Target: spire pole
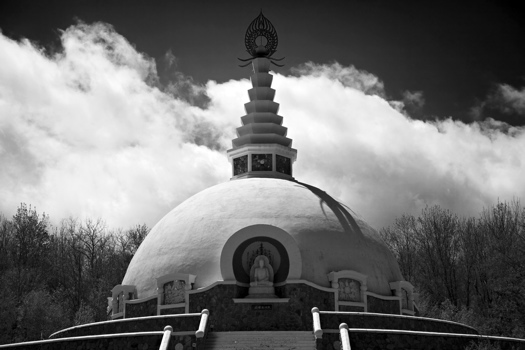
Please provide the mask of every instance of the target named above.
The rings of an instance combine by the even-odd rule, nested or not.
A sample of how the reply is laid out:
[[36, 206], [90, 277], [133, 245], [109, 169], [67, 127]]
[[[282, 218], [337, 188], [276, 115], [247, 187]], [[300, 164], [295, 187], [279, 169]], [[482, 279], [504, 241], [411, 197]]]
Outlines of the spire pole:
[[[255, 177], [269, 177], [293, 180], [292, 173], [292, 165], [297, 156], [297, 151], [292, 148], [292, 140], [286, 137], [288, 129], [282, 125], [283, 117], [278, 115], [279, 104], [273, 101], [275, 94], [275, 90], [271, 88], [273, 77], [269, 72], [270, 65], [282, 59], [276, 59], [271, 56], [276, 52], [278, 40], [277, 33], [270, 21], [262, 13], [249, 24], [245, 37], [245, 46], [251, 58], [239, 60], [249, 63], [244, 65], [252, 64], [253, 70], [251, 77], [252, 88], [247, 92], [251, 101], [245, 104], [246, 115], [241, 118], [242, 126], [237, 129], [237, 138], [232, 140], [232, 149], [227, 151], [228, 157], [232, 165], [233, 179]], [[265, 38], [265, 44], [261, 41]], [[260, 39], [259, 44], [256, 39]]]

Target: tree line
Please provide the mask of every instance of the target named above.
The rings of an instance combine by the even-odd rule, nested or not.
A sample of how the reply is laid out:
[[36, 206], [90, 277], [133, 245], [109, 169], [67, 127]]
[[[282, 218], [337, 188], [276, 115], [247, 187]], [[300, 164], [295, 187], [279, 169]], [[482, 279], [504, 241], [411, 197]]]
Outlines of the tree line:
[[149, 230], [146, 225], [138, 225], [127, 230], [109, 230], [102, 220], [81, 220], [72, 218], [64, 219], [57, 227], [51, 226], [48, 215], [37, 213], [36, 209], [22, 203], [10, 220], [0, 213], [0, 344], [42, 339], [46, 339], [50, 334], [64, 328], [85, 323], [107, 320], [107, 298], [112, 288], [121, 282], [131, 259]]
[[[421, 316], [446, 319], [471, 325], [484, 334], [518, 337], [525, 338], [525, 209], [516, 201], [499, 203], [483, 210], [477, 217], [461, 217], [438, 206], [426, 207], [419, 216], [403, 215], [392, 225], [379, 232], [397, 259], [405, 279], [413, 284], [418, 295], [417, 306]], [[147, 225], [137, 225], [126, 230], [109, 230], [102, 220], [68, 218], [61, 221], [58, 226], [51, 225], [48, 216], [25, 204], [21, 204], [11, 219], [0, 214], [0, 325], [0, 344], [42, 339], [61, 329], [75, 325], [107, 320], [107, 298], [112, 288], [121, 282], [131, 259], [149, 231]]]
[[471, 325], [484, 334], [525, 338], [525, 210], [518, 201], [498, 203], [485, 209], [476, 217], [461, 217], [439, 206], [425, 207], [419, 216], [404, 215], [396, 220], [394, 225], [380, 231], [381, 235], [397, 259], [402, 272], [406, 280], [413, 284], [419, 295], [418, 307], [422, 316], [446, 319]]

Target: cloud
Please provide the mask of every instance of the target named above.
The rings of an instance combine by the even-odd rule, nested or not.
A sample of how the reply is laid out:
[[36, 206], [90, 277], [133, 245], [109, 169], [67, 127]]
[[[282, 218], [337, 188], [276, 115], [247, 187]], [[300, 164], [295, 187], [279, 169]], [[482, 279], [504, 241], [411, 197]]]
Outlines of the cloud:
[[496, 91], [491, 97], [491, 102], [498, 106], [502, 112], [507, 113], [512, 113], [525, 114], [525, 87], [520, 90], [516, 89], [508, 84], [499, 84]]
[[421, 116], [422, 109], [425, 103], [425, 99], [422, 91], [416, 91], [412, 92], [407, 90], [402, 93], [402, 101], [394, 100], [390, 100], [388, 101], [391, 107], [397, 111], [407, 116], [418, 116], [418, 119], [426, 119]]
[[[102, 218], [112, 227], [127, 227], [144, 222], [151, 226], [171, 209], [196, 192], [229, 179], [230, 167], [225, 154], [239, 124], [250, 83], [247, 79], [199, 86], [182, 74], [175, 74], [171, 85], [160, 84], [154, 60], [139, 52], [110, 26], [98, 23], [91, 25], [79, 24], [62, 32], [63, 51], [50, 57], [27, 41], [16, 42], [0, 34], [0, 212], [11, 216], [20, 202], [30, 203], [57, 221], [68, 216]], [[293, 174], [299, 180], [321, 188], [350, 206], [377, 228], [390, 224], [405, 211], [416, 214], [426, 205], [438, 204], [464, 215], [475, 215], [485, 206], [500, 200], [525, 197], [524, 129], [489, 119], [482, 123], [465, 124], [450, 119], [430, 122], [412, 119], [392, 106], [407, 103], [400, 101], [386, 101], [383, 82], [372, 74], [339, 64], [321, 65], [310, 62], [294, 69], [294, 76], [275, 75], [273, 86], [288, 133], [299, 153]], [[201, 105], [190, 97], [204, 94], [209, 101]]]
[[403, 101], [406, 106], [409, 106], [414, 109], [420, 109], [424, 106], [425, 102], [424, 96], [422, 91], [418, 91], [412, 92], [407, 90], [403, 92]]
[[169, 93], [172, 97], [182, 99], [195, 106], [198, 106], [202, 108], [206, 108], [210, 102], [205, 86], [195, 83], [192, 77], [184, 75], [183, 73], [177, 70], [178, 66], [178, 60], [170, 49], [165, 55], [164, 60], [166, 67], [165, 76], [168, 76], [169, 81], [164, 89], [164, 91]]
[[277, 91], [276, 101], [281, 102], [281, 113], [289, 130], [288, 136], [294, 139], [294, 145], [299, 151], [295, 172], [300, 180], [320, 187], [337, 197], [361, 214], [377, 227], [390, 224], [394, 218], [405, 212], [417, 214], [426, 205], [438, 204], [464, 215], [476, 215], [482, 208], [499, 200], [525, 197], [525, 185], [521, 179], [525, 171], [525, 161], [522, 150], [525, 146], [525, 129], [511, 127], [504, 123], [491, 120], [481, 123], [467, 124], [449, 119], [441, 121], [424, 121], [411, 119], [391, 106], [389, 102], [376, 95], [367, 95], [365, 91], [343, 86], [332, 76], [341, 70], [336, 66], [332, 71], [324, 75], [292, 77], [277, 76], [274, 84]]
[[510, 115], [525, 116], [525, 86], [520, 90], [513, 87], [507, 84], [497, 84], [492, 92], [483, 100], [478, 102], [471, 108], [470, 113], [475, 120], [481, 120], [492, 112], [495, 111], [499, 111], [505, 114]]
[[363, 70], [359, 70], [353, 66], [345, 67], [336, 62], [329, 64], [316, 64], [312, 62], [308, 62], [291, 69], [292, 73], [297, 76], [302, 76], [306, 75], [316, 77], [327, 77], [333, 80], [339, 81], [343, 86], [353, 88], [361, 91], [367, 94], [372, 94], [381, 96], [385, 95], [383, 82], [376, 76]]
[[[226, 125], [228, 121], [216, 121], [211, 117], [216, 113], [236, 113], [228, 106], [217, 102], [204, 110], [159, 89], [155, 61], [136, 51], [126, 39], [114, 31], [111, 26], [99, 23], [92, 25], [79, 24], [64, 31], [61, 36], [63, 52], [50, 57], [26, 40], [18, 43], [0, 35], [0, 165], [0, 209], [4, 214], [11, 215], [20, 202], [30, 203], [49, 213], [53, 221], [69, 216], [103, 218], [111, 225], [125, 227], [144, 221], [151, 225], [174, 205], [203, 188], [225, 180], [229, 176], [223, 153], [216, 150], [228, 147], [228, 134], [222, 130], [233, 130], [234, 125]], [[209, 90], [217, 99], [221, 98], [210, 82]]]

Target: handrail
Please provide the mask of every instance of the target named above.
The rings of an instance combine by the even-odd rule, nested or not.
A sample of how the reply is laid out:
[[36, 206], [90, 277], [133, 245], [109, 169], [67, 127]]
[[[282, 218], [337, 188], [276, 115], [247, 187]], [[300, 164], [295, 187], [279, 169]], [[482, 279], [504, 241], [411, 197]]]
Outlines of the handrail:
[[319, 310], [317, 307], [313, 307], [311, 311], [312, 312], [313, 320], [313, 326], [315, 338], [318, 339], [322, 338], [323, 332], [322, 327], [321, 329], [320, 319]]
[[111, 320], [106, 321], [94, 322], [76, 326], [66, 328], [56, 332], [50, 335], [49, 338], [55, 338], [56, 335], [74, 330], [80, 329], [88, 327], [99, 326], [103, 326], [107, 324], [126, 323], [130, 323], [144, 320], [149, 319], [147, 320], [154, 319], [152, 320], [159, 319], [167, 319], [164, 321], [169, 322], [171, 318], [176, 318], [195, 317], [200, 315], [200, 313], [191, 313], [187, 314], [162, 315], [136, 317], [123, 319]]
[[348, 325], [345, 323], [341, 323], [339, 327], [340, 332], [340, 336], [343, 350], [351, 350], [351, 346], [350, 343]]
[[394, 314], [390, 314], [371, 312], [359, 312], [337, 311], [319, 311], [320, 314], [325, 315], [345, 315], [354, 316], [375, 317], [379, 317], [394, 318], [403, 319], [418, 320], [442, 323], [457, 325], [477, 331], [475, 328], [461, 323], [447, 320], [431, 318], [418, 316], [406, 315]]
[[173, 333], [173, 328], [169, 325], [164, 328], [164, 334], [160, 345], [159, 350], [167, 350], [170, 341], [171, 335], [172, 331]]
[[204, 336], [208, 318], [209, 314], [209, 312], [207, 309], [203, 309], [201, 313], [201, 318], [198, 330], [195, 332], [196, 338], [203, 338]]

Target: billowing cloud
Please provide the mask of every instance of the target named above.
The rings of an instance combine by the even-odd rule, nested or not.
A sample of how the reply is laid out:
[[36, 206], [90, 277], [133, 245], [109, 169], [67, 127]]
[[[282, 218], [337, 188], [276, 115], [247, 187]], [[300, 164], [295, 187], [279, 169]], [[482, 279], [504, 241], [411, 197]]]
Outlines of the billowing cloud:
[[328, 73], [324, 76], [277, 77], [275, 85], [278, 92], [276, 99], [282, 103], [281, 112], [289, 129], [289, 134], [299, 152], [295, 170], [298, 178], [319, 186], [340, 199], [379, 227], [390, 224], [394, 218], [405, 212], [417, 213], [426, 205], [439, 204], [460, 214], [476, 215], [482, 208], [500, 200], [525, 197], [525, 183], [521, 180], [525, 173], [525, 130], [521, 128], [506, 127], [505, 123], [488, 120], [482, 123], [467, 124], [449, 119], [433, 122], [410, 119], [398, 111], [382, 98], [374, 95], [368, 95], [356, 89], [344, 87]]
[[[112, 227], [125, 227], [144, 222], [151, 226], [169, 210], [196, 192], [229, 179], [231, 170], [225, 154], [243, 113], [243, 103], [247, 102], [248, 80], [219, 83], [211, 81], [199, 87], [189, 78], [177, 72], [171, 84], [160, 86], [154, 61], [138, 51], [109, 26], [78, 24], [62, 33], [63, 52], [50, 57], [27, 41], [15, 42], [0, 34], [0, 212], [11, 216], [20, 202], [31, 203], [57, 221], [67, 216], [102, 218]], [[347, 204], [377, 228], [388, 224], [405, 212], [416, 213], [427, 204], [439, 204], [461, 214], [474, 215], [483, 207], [499, 200], [525, 197], [525, 160], [522, 151], [525, 147], [525, 130], [489, 119], [482, 123], [467, 124], [449, 119], [431, 122], [411, 119], [404, 111], [393, 107], [404, 102], [386, 101], [383, 82], [372, 74], [339, 64], [319, 65], [310, 62], [296, 68], [291, 76], [275, 75], [274, 82], [281, 114], [299, 153], [293, 172], [297, 179], [321, 188]]]
[[422, 91], [416, 91], [412, 92], [407, 90], [403, 92], [403, 100], [404, 104], [411, 107], [412, 108], [416, 109], [420, 109], [424, 106], [425, 102], [424, 96]]
[[491, 112], [498, 111], [508, 115], [514, 115], [524, 117], [525, 115], [525, 86], [520, 90], [508, 84], [496, 84], [494, 87], [492, 92], [488, 94], [484, 100], [479, 101], [471, 108], [470, 113], [475, 120], [481, 120], [491, 113]]
[[491, 101], [499, 107], [503, 112], [508, 113], [512, 113], [525, 114], [525, 87], [520, 90], [513, 87], [507, 84], [499, 84], [497, 89], [493, 96], [491, 97]]
[[163, 90], [176, 98], [182, 99], [188, 102], [192, 105], [198, 106], [203, 108], [207, 107], [210, 101], [209, 97], [207, 96], [206, 87], [195, 83], [192, 77], [184, 75], [183, 73], [177, 70], [178, 60], [170, 49], [165, 55], [164, 60], [166, 63], [166, 71], [169, 81], [167, 85]]
[[339, 81], [343, 86], [356, 89], [368, 94], [384, 96], [384, 84], [380, 79], [372, 74], [362, 70], [358, 70], [353, 66], [346, 67], [336, 62], [329, 64], [316, 64], [312, 62], [308, 62], [291, 69], [293, 74], [299, 76], [327, 77], [333, 80]]
[[[219, 115], [240, 112], [221, 102], [215, 103], [205, 110], [191, 105], [185, 100], [159, 90], [155, 61], [137, 51], [108, 25], [100, 24], [89, 25], [79, 24], [62, 33], [63, 52], [51, 57], [27, 41], [17, 42], [0, 36], [0, 174], [0, 211], [11, 216], [20, 202], [30, 203], [51, 215], [51, 219], [58, 220], [68, 216], [103, 218], [111, 225], [127, 227], [144, 221], [151, 225], [175, 204], [205, 187], [226, 180], [229, 174], [223, 154], [216, 149], [225, 149], [231, 134], [223, 132], [235, 128], [226, 121], [214, 119], [215, 112]], [[210, 93], [219, 101], [223, 99], [210, 82]]]
[[423, 107], [425, 103], [425, 99], [422, 91], [411, 91], [407, 90], [402, 93], [402, 100], [390, 100], [389, 103], [391, 107], [400, 112], [408, 116], [411, 115], [413, 116], [417, 114], [420, 118], [418, 119], [425, 119], [420, 115]]

